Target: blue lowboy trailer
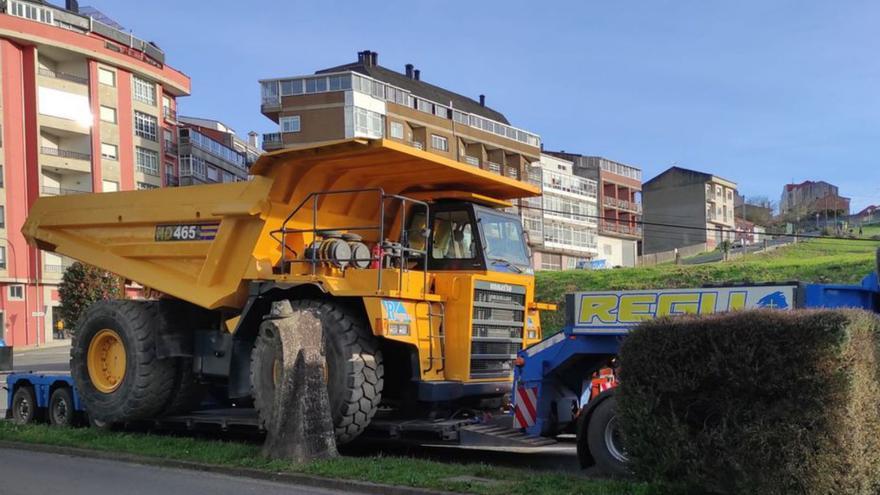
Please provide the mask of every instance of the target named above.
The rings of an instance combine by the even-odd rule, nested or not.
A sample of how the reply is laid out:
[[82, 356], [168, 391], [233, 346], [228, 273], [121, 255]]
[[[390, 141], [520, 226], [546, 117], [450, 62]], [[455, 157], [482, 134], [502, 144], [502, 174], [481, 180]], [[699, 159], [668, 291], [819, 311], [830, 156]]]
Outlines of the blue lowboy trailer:
[[880, 250], [878, 250], [876, 272], [865, 277], [859, 285], [844, 285], [789, 283], [657, 290], [580, 292], [566, 295], [565, 325], [562, 331], [520, 352], [517, 361], [513, 399], [513, 426], [531, 436], [553, 437], [567, 431], [577, 431], [579, 459], [583, 467], [594, 465], [612, 475], [626, 472], [626, 454], [617, 428], [614, 393], [617, 384], [616, 357], [622, 341], [630, 330], [641, 321], [667, 315], [702, 314], [753, 308], [771, 308], [782, 310], [805, 308], [859, 308], [880, 313]]

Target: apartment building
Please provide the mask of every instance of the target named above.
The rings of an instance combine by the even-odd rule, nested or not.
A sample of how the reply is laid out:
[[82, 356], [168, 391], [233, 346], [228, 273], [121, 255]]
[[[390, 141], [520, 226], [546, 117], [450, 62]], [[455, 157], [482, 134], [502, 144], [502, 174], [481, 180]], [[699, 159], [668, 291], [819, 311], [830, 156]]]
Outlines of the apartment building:
[[164, 185], [165, 169], [177, 166], [176, 153], [170, 153], [163, 134], [173, 127], [177, 98], [190, 93], [190, 78], [166, 64], [164, 52], [154, 44], [133, 35], [96, 10], [80, 11], [76, 2], [69, 0], [64, 8], [39, 1], [10, 0], [0, 3], [0, 119], [0, 166], [0, 337], [13, 346], [37, 345], [53, 339], [54, 308], [58, 303], [57, 286], [68, 260], [51, 253], [42, 252], [26, 244], [20, 232], [29, 207], [38, 196], [157, 187]]
[[713, 250], [724, 241], [735, 241], [735, 226], [734, 209], [737, 183], [711, 174], [674, 166], [643, 184], [644, 228], [643, 253], [649, 254], [702, 245], [704, 250]]
[[237, 137], [234, 130], [221, 122], [216, 120], [203, 118], [180, 116], [178, 130], [178, 153], [180, 162], [179, 175], [179, 185], [184, 186], [211, 183], [243, 181], [247, 180], [249, 166], [255, 161], [258, 154], [254, 148], [241, 139]]
[[320, 70], [311, 75], [261, 80], [262, 103], [261, 112], [280, 126], [277, 132], [263, 135], [263, 149], [268, 150], [301, 146], [353, 138], [382, 138], [402, 142], [426, 151], [514, 178], [522, 179], [528, 165], [540, 159], [540, 138], [536, 134], [511, 126], [504, 115], [488, 106], [484, 94], [475, 100], [428, 83], [422, 79], [421, 71], [408, 63], [402, 73], [380, 66], [377, 53], [367, 50], [359, 53], [356, 62]]
[[780, 213], [782, 217], [791, 220], [811, 220], [818, 215], [837, 218], [849, 215], [850, 211], [850, 198], [840, 196], [838, 187], [824, 181], [806, 181], [796, 184], [788, 184], [784, 186], [780, 202]]
[[636, 265], [638, 254], [638, 245], [642, 237], [641, 215], [642, 211], [641, 195], [642, 187], [642, 172], [639, 168], [597, 156], [587, 156], [563, 151], [553, 152], [548, 150], [547, 154], [571, 161], [576, 175], [598, 182], [599, 229], [598, 246], [599, 253], [594, 266], [617, 267], [631, 267]]
[[528, 181], [542, 187], [543, 196], [521, 200], [521, 212], [532, 252], [532, 262], [534, 270], [554, 270], [584, 268], [598, 255], [598, 181], [574, 175], [572, 162], [547, 154], [541, 154], [539, 162], [533, 164], [528, 171]]

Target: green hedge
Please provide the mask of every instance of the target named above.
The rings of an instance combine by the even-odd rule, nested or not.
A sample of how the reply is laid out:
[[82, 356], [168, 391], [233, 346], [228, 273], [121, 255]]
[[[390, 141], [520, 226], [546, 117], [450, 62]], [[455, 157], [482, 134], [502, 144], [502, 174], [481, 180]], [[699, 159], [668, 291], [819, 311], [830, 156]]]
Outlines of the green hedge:
[[700, 317], [666, 318], [644, 323], [627, 338], [621, 349], [621, 383], [619, 401], [622, 429], [635, 473], [643, 479], [681, 483], [695, 492], [734, 493], [872, 494], [880, 492], [880, 391], [878, 365], [880, 319], [866, 311], [751, 311]]

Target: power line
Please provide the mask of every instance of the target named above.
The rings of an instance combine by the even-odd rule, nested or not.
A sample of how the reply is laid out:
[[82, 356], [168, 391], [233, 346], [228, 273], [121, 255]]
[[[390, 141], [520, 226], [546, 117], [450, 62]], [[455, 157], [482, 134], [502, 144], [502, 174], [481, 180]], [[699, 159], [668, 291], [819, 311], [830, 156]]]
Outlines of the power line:
[[[575, 216], [585, 218], [589, 218], [627, 224], [638, 224], [644, 226], [652, 226], [708, 232], [713, 233], [717, 232], [739, 234], [755, 234], [755, 232], [734, 229], [720, 228], [712, 228], [675, 224], [656, 222], [647, 222], [643, 220], [622, 220], [617, 218], [555, 210], [522, 204], [517, 206], [518, 208], [539, 211], [545, 213], [558, 214], [564, 216]], [[865, 242], [880, 242], [874, 239], [855, 238], [801, 234], [775, 233], [764, 233], [764, 235], [769, 235], [805, 239], [828, 240], [854, 241]]]

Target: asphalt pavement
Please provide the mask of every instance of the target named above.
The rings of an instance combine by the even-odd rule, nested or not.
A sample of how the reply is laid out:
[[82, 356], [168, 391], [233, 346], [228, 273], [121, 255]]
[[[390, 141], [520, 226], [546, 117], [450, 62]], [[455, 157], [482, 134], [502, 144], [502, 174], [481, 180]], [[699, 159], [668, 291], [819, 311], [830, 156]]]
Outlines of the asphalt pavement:
[[333, 495], [357, 492], [343, 492], [268, 481], [195, 471], [157, 467], [122, 462], [19, 450], [0, 449], [0, 492], [4, 495], [88, 495], [116, 492], [128, 495], [190, 495], [194, 494], [231, 495], [257, 494], [262, 495]]

